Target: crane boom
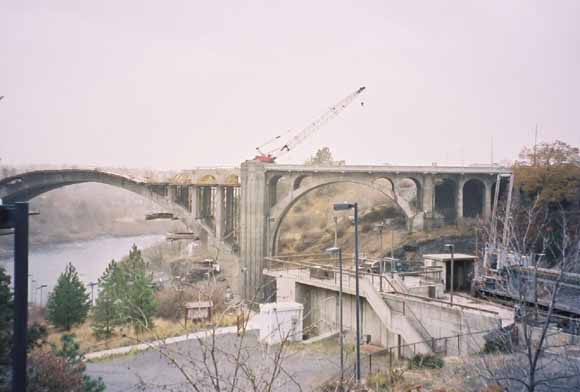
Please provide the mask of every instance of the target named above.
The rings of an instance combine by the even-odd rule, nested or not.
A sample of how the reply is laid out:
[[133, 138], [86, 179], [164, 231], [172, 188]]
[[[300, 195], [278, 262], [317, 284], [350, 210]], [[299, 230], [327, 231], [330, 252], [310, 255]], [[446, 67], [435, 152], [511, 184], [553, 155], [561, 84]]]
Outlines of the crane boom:
[[263, 145], [256, 148], [260, 154], [254, 159], [265, 162], [273, 163], [276, 159], [292, 150], [313, 134], [323, 126], [337, 116], [353, 102], [366, 88], [363, 86], [338, 102], [327, 111], [289, 140], [281, 147], [268, 152], [267, 154], [262, 153], [261, 148], [266, 145], [280, 138], [279, 136], [267, 142]]
[[357, 90], [341, 100], [313, 122], [306, 127], [291, 139], [279, 149], [278, 153], [274, 155], [277, 158], [292, 150], [313, 134], [319, 129], [334, 118], [336, 117], [354, 101], [356, 97], [364, 91], [366, 87], [362, 86]]

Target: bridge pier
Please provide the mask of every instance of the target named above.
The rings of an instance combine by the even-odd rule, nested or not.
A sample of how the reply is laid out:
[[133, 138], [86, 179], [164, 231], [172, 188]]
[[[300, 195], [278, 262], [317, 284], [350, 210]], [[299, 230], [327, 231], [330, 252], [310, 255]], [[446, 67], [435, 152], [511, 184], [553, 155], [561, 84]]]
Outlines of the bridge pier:
[[457, 183], [456, 196], [456, 218], [457, 224], [461, 224], [463, 221], [463, 205], [464, 199], [463, 192], [463, 188], [465, 184], [465, 180], [462, 175], [458, 179]]
[[240, 277], [243, 298], [250, 300], [261, 300], [260, 290], [262, 285], [262, 274], [264, 259], [266, 255], [266, 239], [267, 235], [266, 228], [267, 221], [266, 172], [264, 164], [256, 161], [245, 161], [241, 166], [240, 239]]
[[199, 214], [198, 209], [198, 197], [199, 199], [198, 192], [199, 188], [196, 186], [190, 186], [189, 197], [190, 195], [190, 206], [191, 216], [194, 221], [198, 218]]
[[215, 214], [215, 236], [218, 243], [223, 241], [224, 232], [225, 228], [224, 221], [225, 216], [224, 209], [224, 186], [217, 186], [215, 196], [215, 204], [214, 208]]
[[485, 188], [484, 207], [484, 217], [487, 221], [491, 218], [492, 208], [492, 197], [493, 199], [492, 190], [492, 184], [488, 181], [487, 180], [484, 184]]

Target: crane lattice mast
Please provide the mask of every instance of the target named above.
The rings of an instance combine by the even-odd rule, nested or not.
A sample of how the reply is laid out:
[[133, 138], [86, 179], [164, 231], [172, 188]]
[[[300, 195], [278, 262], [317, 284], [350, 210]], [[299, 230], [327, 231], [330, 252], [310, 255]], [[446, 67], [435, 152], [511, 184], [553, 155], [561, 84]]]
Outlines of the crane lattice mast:
[[[257, 160], [268, 162], [274, 162], [276, 159], [292, 150], [313, 134], [319, 129], [341, 113], [345, 109], [367, 88], [363, 86], [358, 89], [337, 103], [293, 137], [281, 147], [270, 151], [266, 154], [263, 154], [260, 149], [265, 145], [263, 145], [257, 148], [261, 155], [255, 156]], [[277, 137], [264, 144], [266, 145], [280, 138], [278, 135]]]

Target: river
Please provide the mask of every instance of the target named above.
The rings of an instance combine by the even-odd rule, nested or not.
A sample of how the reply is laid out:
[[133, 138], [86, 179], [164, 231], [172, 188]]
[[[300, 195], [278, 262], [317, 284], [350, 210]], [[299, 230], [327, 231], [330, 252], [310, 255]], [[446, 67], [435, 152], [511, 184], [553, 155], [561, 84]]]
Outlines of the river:
[[[41, 292], [43, 297], [42, 302], [46, 302], [47, 294], [55, 284], [60, 273], [62, 273], [69, 262], [73, 264], [79, 273], [81, 279], [86, 285], [90, 282], [96, 282], [103, 272], [106, 266], [112, 259], [119, 260], [128, 254], [131, 247], [134, 243], [141, 249], [152, 246], [164, 240], [164, 235], [148, 235], [147, 236], [104, 238], [92, 240], [57, 244], [31, 250], [29, 254], [29, 272], [32, 276], [29, 281], [31, 302], [40, 303]], [[11, 276], [13, 273], [13, 259], [0, 259], [0, 266], [4, 266]], [[38, 288], [43, 285], [48, 286], [40, 290]]]

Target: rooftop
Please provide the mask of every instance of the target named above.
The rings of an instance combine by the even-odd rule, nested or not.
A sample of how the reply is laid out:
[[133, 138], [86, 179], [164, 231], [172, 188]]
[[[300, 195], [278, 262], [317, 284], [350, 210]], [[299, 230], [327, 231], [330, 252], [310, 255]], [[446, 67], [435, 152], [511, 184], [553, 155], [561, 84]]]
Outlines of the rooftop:
[[[451, 254], [449, 253], [442, 253], [440, 254], [425, 254], [424, 253], [423, 258], [433, 260], [442, 261], [446, 261], [451, 260]], [[465, 254], [457, 253], [456, 252], [453, 256], [454, 260], [476, 260], [477, 256]]]

